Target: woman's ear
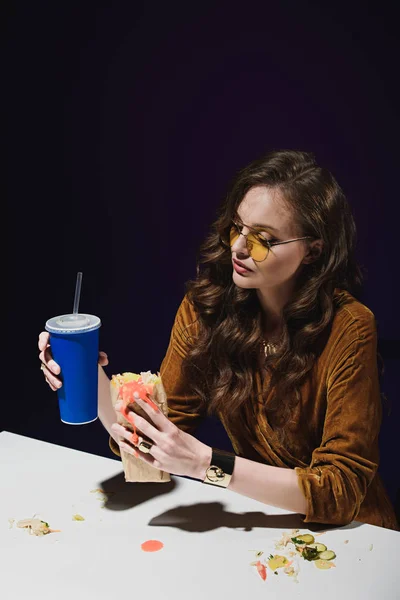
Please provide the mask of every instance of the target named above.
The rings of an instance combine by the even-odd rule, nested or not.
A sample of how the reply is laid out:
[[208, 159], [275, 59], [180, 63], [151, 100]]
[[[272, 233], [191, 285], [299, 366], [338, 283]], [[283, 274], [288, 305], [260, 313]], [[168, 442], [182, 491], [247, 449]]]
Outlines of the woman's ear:
[[307, 254], [305, 255], [303, 259], [302, 264], [310, 264], [316, 261], [320, 256], [322, 252], [323, 248], [323, 243], [322, 239], [317, 239], [312, 242], [309, 246]]

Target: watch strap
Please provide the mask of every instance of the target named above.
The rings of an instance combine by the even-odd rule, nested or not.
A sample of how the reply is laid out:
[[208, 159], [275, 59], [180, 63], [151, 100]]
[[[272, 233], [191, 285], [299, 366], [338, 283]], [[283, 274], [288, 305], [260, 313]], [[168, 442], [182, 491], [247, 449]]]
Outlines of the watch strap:
[[229, 452], [223, 451], [213, 448], [212, 453], [211, 463], [206, 472], [205, 478], [202, 482], [207, 484], [225, 488], [229, 485], [233, 472], [235, 460], [235, 455]]

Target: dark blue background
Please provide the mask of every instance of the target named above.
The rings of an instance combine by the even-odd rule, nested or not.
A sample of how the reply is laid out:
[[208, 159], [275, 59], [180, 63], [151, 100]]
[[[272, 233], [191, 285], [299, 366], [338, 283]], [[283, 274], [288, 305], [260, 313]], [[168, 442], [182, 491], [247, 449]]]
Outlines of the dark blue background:
[[[101, 348], [110, 354], [109, 373], [158, 369], [166, 349], [175, 313], [184, 292], [184, 282], [194, 276], [197, 252], [235, 171], [266, 151], [280, 147], [314, 151], [320, 163], [330, 168], [344, 189], [353, 208], [359, 232], [358, 259], [369, 271], [362, 300], [376, 314], [380, 347], [387, 368], [381, 385], [392, 406], [390, 414], [385, 410], [381, 439], [382, 461], [380, 469], [393, 500], [398, 486], [399, 393], [398, 386], [400, 326], [398, 316], [398, 149], [399, 129], [397, 83], [399, 52], [394, 3], [333, 2], [255, 2], [114, 2], [92, 3], [16, 2], [10, 5], [6, 42], [7, 67], [5, 93], [8, 100], [9, 261], [6, 357], [3, 368], [9, 375], [2, 414], [4, 429], [110, 457], [106, 433], [100, 423], [76, 428], [60, 424], [55, 394], [48, 389], [39, 370], [37, 337], [48, 317], [71, 311], [77, 270], [84, 272], [80, 311], [97, 314], [102, 318]], [[228, 444], [220, 425], [212, 420], [200, 434], [208, 443]]]

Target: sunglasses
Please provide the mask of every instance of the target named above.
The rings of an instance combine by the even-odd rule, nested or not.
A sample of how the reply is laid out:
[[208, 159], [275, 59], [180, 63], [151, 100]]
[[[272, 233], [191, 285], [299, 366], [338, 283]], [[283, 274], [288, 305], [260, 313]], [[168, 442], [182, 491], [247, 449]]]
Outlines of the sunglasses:
[[233, 220], [230, 231], [230, 247], [234, 244], [241, 234], [246, 238], [246, 243], [248, 251], [253, 260], [257, 262], [263, 262], [267, 257], [270, 250], [273, 246], [284, 244], [300, 240], [311, 238], [313, 236], [306, 236], [283, 241], [270, 241], [266, 239], [258, 232], [248, 227], [249, 231], [250, 230], [248, 234], [243, 234], [242, 229], [244, 226]]

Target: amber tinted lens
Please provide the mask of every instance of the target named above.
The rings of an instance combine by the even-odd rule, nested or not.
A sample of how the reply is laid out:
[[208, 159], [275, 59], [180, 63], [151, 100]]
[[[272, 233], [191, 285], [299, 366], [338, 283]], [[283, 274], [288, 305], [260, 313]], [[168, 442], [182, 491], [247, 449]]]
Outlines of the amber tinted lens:
[[250, 254], [252, 258], [256, 261], [263, 261], [267, 256], [269, 251], [268, 247], [263, 244], [256, 235], [250, 234], [247, 237], [247, 247]]
[[[247, 246], [250, 256], [256, 261], [263, 261], [267, 257], [269, 250], [258, 238], [255, 234], [249, 234], [246, 238]], [[235, 243], [239, 236], [239, 231], [237, 227], [233, 225], [230, 231], [230, 244], [231, 246]]]

